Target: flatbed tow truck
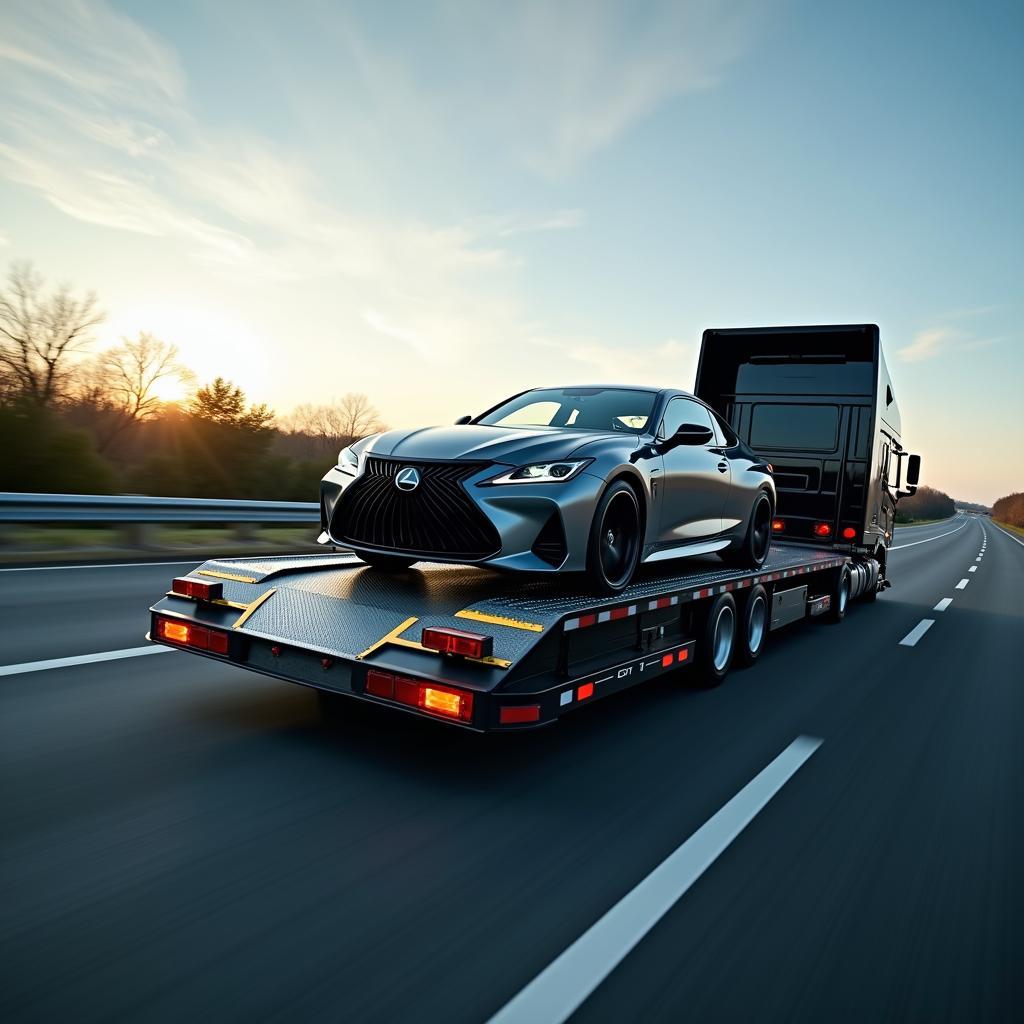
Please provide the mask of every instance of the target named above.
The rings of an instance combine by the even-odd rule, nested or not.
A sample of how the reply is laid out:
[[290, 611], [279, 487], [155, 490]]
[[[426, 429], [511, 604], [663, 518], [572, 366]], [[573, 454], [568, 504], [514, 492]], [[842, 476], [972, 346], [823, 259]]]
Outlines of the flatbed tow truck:
[[[421, 564], [398, 575], [381, 573], [348, 553], [210, 560], [173, 582], [168, 593], [151, 608], [150, 640], [318, 690], [327, 710], [348, 697], [368, 701], [480, 732], [531, 729], [655, 676], [685, 668], [707, 687], [720, 684], [734, 663], [751, 664], [759, 657], [771, 631], [808, 616], [842, 621], [849, 600], [873, 596], [886, 585], [885, 560], [902, 463], [898, 415], [873, 324], [846, 327], [782, 328], [705, 333], [697, 390], [751, 446], [775, 455], [786, 467], [773, 528], [776, 538], [765, 564], [757, 570], [730, 569], [715, 557], [644, 567], [624, 593], [603, 599], [574, 590], [571, 578], [530, 578], [469, 567]], [[817, 434], [801, 443], [786, 423]], [[916, 484], [918, 462], [911, 456], [906, 483]]]

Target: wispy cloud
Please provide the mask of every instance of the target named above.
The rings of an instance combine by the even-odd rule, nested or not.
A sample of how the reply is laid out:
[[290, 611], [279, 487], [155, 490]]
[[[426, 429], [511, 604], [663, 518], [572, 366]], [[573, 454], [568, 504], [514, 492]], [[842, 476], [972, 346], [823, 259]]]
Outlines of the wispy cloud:
[[917, 332], [911, 344], [898, 350], [898, 357], [905, 362], [919, 362], [935, 357], [947, 349], [961, 336], [959, 332], [949, 327], [934, 327]]

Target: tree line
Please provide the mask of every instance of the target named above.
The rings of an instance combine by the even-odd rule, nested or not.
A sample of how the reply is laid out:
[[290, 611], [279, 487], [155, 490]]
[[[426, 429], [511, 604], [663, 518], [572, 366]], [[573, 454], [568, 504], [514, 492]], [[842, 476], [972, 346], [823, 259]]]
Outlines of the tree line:
[[908, 522], [925, 519], [941, 519], [951, 517], [955, 512], [955, 502], [949, 495], [937, 489], [926, 486], [920, 486], [914, 495], [901, 498], [897, 506], [896, 522]]
[[1006, 524], [1020, 528], [1024, 528], [1024, 493], [1018, 492], [998, 499], [992, 506], [992, 518]]
[[[29, 263], [13, 263], [0, 293], [0, 444], [4, 467], [0, 490], [83, 493], [142, 493], [154, 495], [295, 500], [313, 500], [320, 477], [342, 446], [385, 427], [366, 395], [351, 393], [328, 405], [301, 405], [282, 418], [266, 405], [250, 403], [240, 387], [222, 376], [203, 384], [181, 360], [177, 346], [146, 331], [96, 352], [96, 331], [106, 318], [94, 293], [77, 294], [67, 284], [50, 288]], [[164, 402], [159, 395], [167, 381], [175, 381], [189, 397], [180, 402]]]

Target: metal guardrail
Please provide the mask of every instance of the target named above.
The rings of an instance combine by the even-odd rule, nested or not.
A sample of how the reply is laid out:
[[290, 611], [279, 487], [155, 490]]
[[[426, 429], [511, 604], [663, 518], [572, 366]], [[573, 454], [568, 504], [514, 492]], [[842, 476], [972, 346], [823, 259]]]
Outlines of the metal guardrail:
[[284, 524], [290, 523], [309, 524], [319, 520], [319, 505], [314, 502], [255, 501], [251, 500], [61, 494], [0, 492], [0, 522], [27, 523], [212, 523], [232, 524], [251, 523]]

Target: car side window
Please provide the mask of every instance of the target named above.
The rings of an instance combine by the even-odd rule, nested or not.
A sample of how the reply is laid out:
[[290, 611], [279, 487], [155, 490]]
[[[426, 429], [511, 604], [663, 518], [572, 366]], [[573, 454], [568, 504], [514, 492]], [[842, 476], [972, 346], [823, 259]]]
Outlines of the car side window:
[[712, 412], [712, 419], [717, 437], [717, 447], [733, 447], [738, 441], [737, 436], [725, 422], [717, 413]]
[[707, 408], [692, 400], [679, 397], [672, 399], [669, 403], [662, 421], [660, 436], [664, 438], [668, 438], [675, 434], [682, 424], [689, 423], [706, 426], [716, 434], [716, 429]]

